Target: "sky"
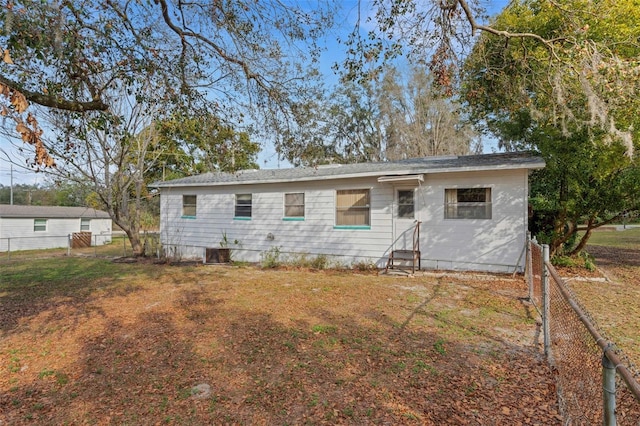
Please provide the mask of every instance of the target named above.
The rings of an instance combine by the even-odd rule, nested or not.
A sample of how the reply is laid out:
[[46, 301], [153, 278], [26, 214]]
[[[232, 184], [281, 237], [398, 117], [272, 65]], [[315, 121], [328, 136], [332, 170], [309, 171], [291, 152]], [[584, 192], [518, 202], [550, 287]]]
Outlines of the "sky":
[[[336, 18], [337, 28], [328, 35], [325, 41], [326, 48], [321, 57], [321, 71], [329, 87], [336, 83], [337, 77], [331, 68], [336, 62], [340, 62], [344, 57], [344, 47], [337, 42], [338, 37], [345, 38], [352, 29], [358, 15], [358, 0], [342, 0], [342, 16]], [[34, 172], [18, 165], [13, 165], [13, 173], [11, 173], [11, 166], [4, 152], [12, 152], [11, 144], [6, 137], [0, 135], [0, 184], [6, 186], [10, 185], [12, 174], [14, 184], [41, 184], [45, 180], [43, 174]], [[261, 168], [275, 168], [292, 167], [288, 162], [279, 160], [274, 148], [263, 143], [263, 149], [258, 158], [258, 163]], [[508, 0], [480, 0], [481, 5], [485, 7], [489, 15], [492, 16], [500, 12], [508, 2]], [[367, 6], [369, 0], [362, 0], [360, 8], [361, 22], [365, 21], [372, 8]], [[495, 146], [495, 141], [484, 140], [485, 152], [490, 152]], [[292, 0], [312, 4], [309, 0]], [[426, 0], [415, 0], [419, 2]]]

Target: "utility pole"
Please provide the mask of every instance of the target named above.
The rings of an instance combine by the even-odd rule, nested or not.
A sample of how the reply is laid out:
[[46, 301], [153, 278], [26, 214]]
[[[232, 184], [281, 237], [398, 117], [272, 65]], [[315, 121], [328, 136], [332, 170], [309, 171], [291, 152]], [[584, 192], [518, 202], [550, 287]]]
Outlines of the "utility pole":
[[11, 163], [10, 168], [10, 205], [13, 205], [13, 166]]

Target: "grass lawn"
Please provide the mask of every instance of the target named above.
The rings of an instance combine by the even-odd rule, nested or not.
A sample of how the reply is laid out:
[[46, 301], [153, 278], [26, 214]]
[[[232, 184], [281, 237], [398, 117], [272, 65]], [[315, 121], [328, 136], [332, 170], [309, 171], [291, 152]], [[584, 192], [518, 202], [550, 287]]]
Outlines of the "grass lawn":
[[622, 231], [610, 230], [599, 230], [593, 233], [587, 247], [587, 252], [595, 258], [596, 267], [610, 280], [606, 281], [595, 281], [569, 280], [569, 284], [581, 302], [596, 320], [601, 331], [628, 355], [636, 365], [640, 365], [640, 228], [633, 228]]
[[608, 230], [610, 229], [602, 230], [598, 230], [592, 233], [592, 235], [589, 240], [589, 245], [605, 246], [612, 247], [632, 249], [636, 249], [640, 250], [640, 227], [636, 228], [632, 228], [622, 231]]
[[125, 264], [102, 259], [59, 256], [55, 258], [1, 261], [0, 275], [0, 424], [509, 424], [562, 424], [557, 412], [555, 381], [540, 353], [537, 329], [523, 279], [473, 275], [429, 275], [410, 278], [333, 271], [263, 270], [250, 266], [175, 266], [147, 263]]

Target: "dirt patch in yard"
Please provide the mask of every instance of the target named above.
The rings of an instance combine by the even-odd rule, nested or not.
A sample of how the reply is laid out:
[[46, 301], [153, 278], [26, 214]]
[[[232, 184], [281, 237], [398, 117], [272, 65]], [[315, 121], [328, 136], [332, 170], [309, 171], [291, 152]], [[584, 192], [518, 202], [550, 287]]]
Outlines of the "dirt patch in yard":
[[93, 277], [83, 292], [67, 285], [28, 294], [24, 286], [43, 286], [26, 281], [18, 288], [1, 280], [0, 341], [0, 424], [470, 424], [559, 424], [554, 377], [541, 356], [536, 318], [525, 299], [527, 288], [520, 278], [430, 275], [407, 278], [345, 272], [315, 272], [296, 270], [262, 270], [251, 267], [201, 266], [178, 267], [148, 264], [119, 264], [97, 284]]

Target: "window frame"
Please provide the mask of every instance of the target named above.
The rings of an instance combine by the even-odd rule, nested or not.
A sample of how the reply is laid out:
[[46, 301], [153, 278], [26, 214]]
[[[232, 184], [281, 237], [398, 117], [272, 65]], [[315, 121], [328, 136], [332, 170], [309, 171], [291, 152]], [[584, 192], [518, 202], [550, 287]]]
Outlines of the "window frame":
[[[348, 189], [335, 190], [335, 220], [334, 229], [371, 229], [371, 188], [352, 188]], [[350, 195], [356, 195], [359, 193], [363, 193], [366, 204], [360, 206], [353, 204], [345, 204], [341, 205], [341, 199], [343, 200]], [[348, 216], [344, 213], [356, 213], [360, 211], [365, 212], [363, 223], [345, 223], [350, 221], [344, 220], [349, 217], [357, 219], [357, 215], [352, 215]], [[360, 201], [359, 199], [354, 202]]]
[[[182, 218], [196, 218], [197, 212], [197, 195], [193, 194], [182, 194]], [[187, 202], [187, 198], [193, 198], [193, 202]]]
[[80, 231], [90, 231], [91, 229], [91, 219], [89, 218], [81, 218], [80, 221]]
[[445, 188], [444, 195], [444, 220], [491, 220], [493, 217], [492, 205], [493, 191], [492, 187], [462, 187], [458, 188]]
[[33, 231], [36, 232], [46, 232], [48, 227], [48, 220], [43, 218], [34, 218], [34, 224]]
[[[288, 193], [283, 193], [283, 220], [288, 221], [300, 221], [304, 220], [306, 216], [305, 193], [303, 192], [292, 192]], [[288, 202], [287, 200], [288, 196], [301, 196], [302, 200], [302, 203]], [[291, 213], [290, 209], [295, 209], [297, 208], [302, 210], [301, 214], [287, 214]]]
[[[253, 193], [236, 193], [234, 196], [234, 220], [252, 220]], [[240, 204], [240, 201], [243, 201], [242, 198], [245, 198], [244, 202]], [[246, 201], [248, 197], [248, 204]]]

